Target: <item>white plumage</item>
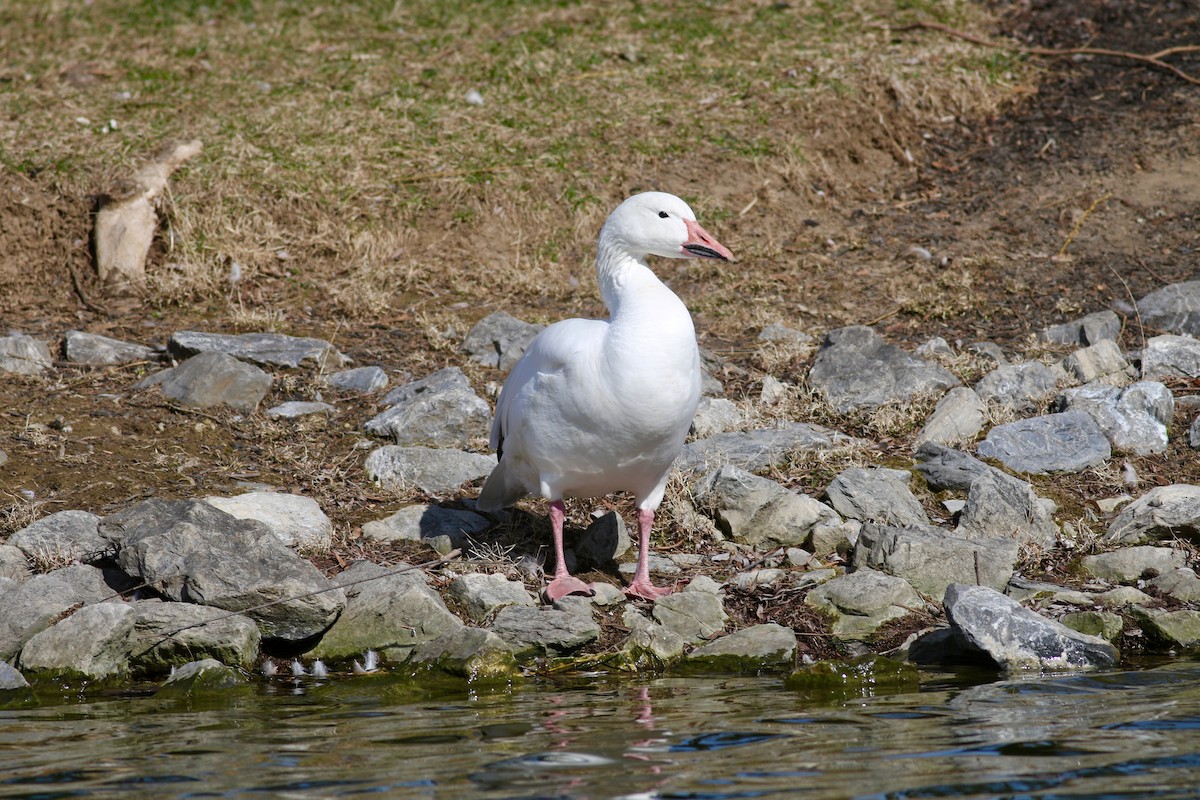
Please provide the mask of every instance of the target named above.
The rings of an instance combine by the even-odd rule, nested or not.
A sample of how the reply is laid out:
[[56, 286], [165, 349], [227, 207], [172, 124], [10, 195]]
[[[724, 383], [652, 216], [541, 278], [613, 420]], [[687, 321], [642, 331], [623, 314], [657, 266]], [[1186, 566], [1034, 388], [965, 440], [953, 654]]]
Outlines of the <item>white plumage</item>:
[[699, 400], [701, 374], [693, 323], [685, 304], [648, 268], [646, 257], [731, 259], [731, 253], [703, 230], [685, 202], [669, 193], [649, 192], [632, 196], [613, 211], [600, 232], [596, 262], [600, 288], [611, 317], [607, 320], [566, 319], [548, 327], [534, 339], [507, 379], [499, 396], [490, 441], [500, 460], [483, 487], [476, 507], [486, 511], [501, 509], [532, 493], [549, 500], [557, 564], [555, 574], [545, 593], [552, 601], [571, 593], [592, 593], [591, 587], [568, 574], [562, 558], [563, 497], [596, 497], [620, 490], [633, 493], [639, 514], [639, 568], [626, 593], [651, 600], [670, 591], [652, 586], [647, 572], [649, 535], [655, 509], [660, 505], [671, 464], [682, 447]]

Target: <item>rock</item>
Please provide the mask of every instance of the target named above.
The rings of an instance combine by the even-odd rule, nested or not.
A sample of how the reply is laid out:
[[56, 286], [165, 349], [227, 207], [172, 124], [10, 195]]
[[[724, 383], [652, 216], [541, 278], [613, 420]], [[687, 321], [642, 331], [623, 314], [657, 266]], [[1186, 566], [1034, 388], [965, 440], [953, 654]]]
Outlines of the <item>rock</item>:
[[622, 618], [622, 623], [630, 632], [629, 636], [621, 646], [621, 661], [629, 670], [650, 669], [661, 669], [679, 660], [683, 655], [687, 642], [684, 637], [672, 630], [647, 618], [636, 609], [630, 606], [625, 609]]
[[856, 569], [868, 567], [903, 579], [926, 596], [940, 598], [951, 583], [978, 583], [1002, 591], [1012, 577], [1019, 554], [1019, 547], [1016, 541], [1006, 538], [988, 538], [966, 539], [949, 535], [936, 528], [906, 528], [867, 524], [862, 528], [853, 556], [853, 565]]
[[695, 506], [714, 518], [721, 532], [738, 542], [755, 546], [803, 546], [809, 539], [817, 526], [840, 524], [841, 520], [833, 510], [810, 497], [792, 492], [776, 482], [755, 475], [733, 465], [724, 465], [710, 473], [696, 483], [692, 490]]
[[696, 649], [686, 659], [690, 666], [702, 668], [707, 672], [722, 672], [754, 674], [791, 668], [794, 663], [797, 645], [797, 637], [791, 629], [774, 623], [754, 625], [734, 632]]
[[8, 462], [9, 458], [8, 454], [4, 451], [0, 449], [0, 466], [4, 466]]
[[1141, 377], [1145, 380], [1165, 380], [1179, 378], [1200, 378], [1200, 341], [1190, 336], [1166, 334], [1148, 339], [1140, 354]]
[[7, 543], [20, 549], [29, 560], [39, 564], [64, 565], [74, 562], [93, 562], [102, 559], [111, 549], [111, 544], [100, 536], [98, 529], [100, 517], [87, 511], [67, 510], [48, 515], [11, 535]]
[[1155, 598], [1131, 586], [1118, 586], [1108, 591], [1093, 595], [1096, 602], [1107, 608], [1123, 608], [1131, 606], [1142, 606], [1151, 604]]
[[1058, 620], [1064, 625], [1073, 630], [1086, 635], [1098, 637], [1109, 642], [1115, 642], [1124, 630], [1124, 619], [1117, 614], [1101, 611], [1079, 611], [1066, 613]]
[[571, 546], [577, 561], [576, 567], [580, 570], [609, 567], [618, 558], [630, 550], [631, 542], [625, 523], [619, 514], [610, 511], [592, 522], [587, 529], [575, 538]]
[[1039, 410], [1056, 388], [1060, 374], [1038, 362], [1026, 362], [1001, 366], [984, 376], [974, 387], [979, 399], [1001, 403], [1023, 412]]
[[67, 332], [63, 345], [64, 359], [69, 362], [91, 365], [116, 365], [155, 360], [154, 351], [150, 348], [139, 344], [126, 342], [101, 335], [72, 330]]
[[[1188, 445], [1193, 449], [1200, 449], [1200, 417], [1197, 417], [1192, 423], [1189, 428], [1188, 435]], [[2, 451], [0, 451], [0, 466], [2, 466], [5, 460]]]
[[1148, 582], [1149, 586], [1180, 601], [1188, 603], [1200, 603], [1200, 578], [1193, 570], [1186, 568], [1180, 568], [1165, 572]]
[[955, 442], [972, 442], [984, 427], [984, 406], [979, 396], [973, 389], [965, 387], [956, 387], [951, 389], [941, 399], [915, 439], [916, 446], [931, 440], [944, 444]]
[[986, 341], [981, 341], [968, 344], [965, 349], [990, 360], [998, 366], [1003, 366], [1009, 363], [1003, 352], [1002, 348], [994, 342]]
[[32, 575], [27, 557], [21, 549], [13, 545], [5, 544], [0, 544], [0, 578], [12, 579], [14, 583], [21, 583], [29, 579]]
[[1107, 439], [1092, 417], [1079, 410], [1024, 419], [994, 427], [976, 449], [980, 456], [998, 460], [1014, 471], [1030, 473], [1069, 472], [1079, 471], [1102, 464], [1111, 456], [1111, 448]]
[[1144, 609], [1135, 607], [1130, 609], [1130, 614], [1141, 627], [1147, 639], [1152, 645], [1165, 649], [1194, 649], [1200, 646], [1200, 611], [1192, 610], [1164, 611], [1153, 609]]
[[219, 334], [194, 331], [179, 331], [172, 334], [168, 341], [168, 350], [177, 360], [189, 359], [200, 354], [219, 353], [262, 366], [298, 367], [310, 366], [325, 370], [339, 368], [349, 360], [328, 342], [317, 338], [296, 337], [275, 333], [250, 333], [237, 335]]
[[68, 675], [79, 675], [95, 681], [126, 675], [129, 670], [130, 644], [136, 616], [132, 606], [122, 603], [99, 603], [85, 606], [30, 638], [22, 647], [18, 665], [24, 672], [49, 672]]
[[809, 374], [809, 381], [838, 413], [876, 408], [886, 403], [903, 401], [922, 394], [939, 394], [959, 384], [958, 379], [945, 369], [916, 357], [886, 342], [867, 326], [850, 326], [828, 332]]
[[545, 326], [523, 322], [504, 312], [496, 312], [479, 321], [468, 333], [462, 345], [462, 350], [470, 355], [473, 360], [488, 366], [495, 367], [503, 371], [511, 370], [532, 340]]
[[187, 695], [208, 692], [224, 692], [245, 685], [247, 680], [241, 672], [214, 659], [202, 659], [193, 661], [173, 670], [160, 689], [159, 694], [172, 694], [177, 693]]
[[764, 405], [770, 406], [779, 404], [787, 399], [789, 389], [788, 385], [782, 382], [770, 375], [764, 375], [761, 382], [760, 402]]
[[318, 414], [333, 415], [336, 411], [335, 407], [327, 403], [321, 402], [297, 401], [288, 401], [272, 407], [265, 412], [268, 417], [274, 419], [291, 419]]
[[185, 405], [206, 408], [224, 404], [243, 412], [253, 411], [273, 385], [271, 376], [254, 366], [222, 353], [204, 353], [188, 360], [177, 366], [151, 376], [137, 385], [139, 389], [159, 384], [164, 395]]
[[505, 641], [491, 631], [467, 627], [460, 627], [415, 648], [409, 663], [434, 668], [472, 682], [509, 682], [520, 678], [520, 673], [512, 649]]
[[866, 639], [885, 623], [925, 608], [925, 603], [907, 581], [865, 568], [821, 584], [806, 595], [804, 603], [832, 617], [832, 632], [836, 637], [846, 640]]
[[107, 600], [120, 600], [114, 597], [114, 589], [105, 582], [105, 572], [95, 567], [84, 565], [74, 565], [36, 576], [0, 596], [0, 660], [11, 660], [31, 637], [49, 627], [52, 621], [74, 608]]
[[451, 549], [467, 547], [469, 539], [490, 528], [492, 524], [486, 517], [471, 511], [447, 508], [441, 506], [421, 504], [403, 507], [388, 517], [381, 520], [364, 523], [362, 529], [365, 538], [383, 541], [420, 541], [447, 537]]
[[907, 487], [912, 475], [906, 471], [877, 467], [868, 469], [851, 467], [838, 474], [825, 490], [825, 495], [831, 507], [844, 517], [857, 520], [904, 527], [919, 527], [928, 525], [930, 521], [920, 503]]
[[458, 367], [448, 367], [437, 370], [418, 380], [408, 382], [391, 390], [380, 403], [387, 407], [408, 403], [422, 395], [429, 394], [433, 395], [452, 392], [456, 390], [471, 392], [471, 385], [465, 373]]
[[473, 621], [481, 622], [498, 609], [512, 605], [536, 606], [535, 601], [521, 581], [511, 581], [499, 574], [467, 574], [456, 577], [448, 587], [448, 595], [466, 607], [467, 616]]
[[653, 606], [652, 614], [655, 621], [690, 642], [700, 642], [706, 640], [723, 631], [728, 618], [719, 596], [707, 591], [689, 591], [685, 590], [659, 599]]
[[1184, 484], [1174, 484], [1154, 488], [1125, 507], [1109, 526], [1107, 537], [1108, 542], [1130, 545], [1138, 544], [1181, 536], [1193, 539], [1200, 537], [1200, 486]]
[[0, 338], [0, 371], [28, 375], [37, 375], [52, 366], [53, 362], [49, 348], [45, 343], [22, 334], [13, 334]]
[[794, 451], [825, 450], [855, 442], [854, 438], [825, 427], [803, 423], [790, 423], [780, 427], [719, 434], [685, 444], [676, 463], [678, 469], [694, 472], [708, 471], [724, 464], [732, 464], [752, 472], [783, 464]]
[[979, 460], [961, 451], [946, 447], [936, 441], [926, 441], [917, 448], [915, 456], [918, 461], [915, 468], [924, 478], [931, 491], [938, 492], [950, 490], [967, 491], [975, 480], [983, 475], [998, 471]]
[[1001, 593], [987, 587], [953, 584], [947, 589], [943, 604], [948, 618], [957, 635], [988, 655], [1000, 668], [1010, 671], [1035, 669], [1058, 670], [1114, 666], [1117, 662], [1117, 651], [1112, 645], [1100, 638], [1079, 633], [1022, 607]]
[[20, 671], [4, 661], [0, 661], [0, 698], [4, 698], [4, 693], [12, 692], [28, 688], [29, 684]]
[[1127, 361], [1115, 341], [1109, 340], [1101, 340], [1095, 344], [1078, 350], [1063, 360], [1063, 369], [1082, 383], [1100, 382], [1117, 386], [1123, 385], [1137, 378], [1137, 372]]
[[1030, 484], [998, 470], [992, 470], [976, 479], [970, 486], [966, 503], [959, 520], [955, 535], [966, 538], [1008, 537], [1020, 543], [1048, 549], [1056, 545], [1059, 528], [1053, 517], [1058, 507], [1052, 500], [1038, 497]]
[[821, 661], [801, 666], [784, 680], [785, 688], [795, 691], [812, 692], [824, 701], [833, 696], [845, 695], [850, 698], [870, 697], [887, 690], [897, 693], [912, 693], [920, 690], [920, 677], [918, 669], [911, 664], [876, 655], [858, 656], [848, 661]]
[[757, 338], [759, 341], [772, 342], [795, 345], [806, 345], [815, 344], [816, 340], [813, 336], [801, 331], [777, 323], [773, 323], [765, 326], [760, 332]]
[[423, 573], [418, 569], [403, 570], [403, 565], [389, 569], [361, 560], [330, 581], [345, 590], [346, 608], [312, 651], [314, 658], [348, 659], [372, 649], [396, 661], [407, 657], [419, 646], [463, 627], [463, 622], [448, 610], [439, 594], [428, 586]]
[[258, 627], [249, 617], [238, 614], [232, 616], [220, 609], [187, 603], [168, 603], [155, 600], [133, 602], [133, 627], [129, 644], [130, 668], [135, 675], [150, 676], [170, 673], [173, 668], [201, 659], [210, 658], [227, 665], [250, 669], [257, 660], [261, 636]]
[[342, 590], [333, 588], [314, 566], [285, 547], [266, 525], [254, 519], [238, 519], [202, 501], [170, 501], [153, 498], [103, 520], [100, 533], [117, 546], [116, 562], [129, 574], [137, 576], [171, 599], [243, 612], [259, 625], [264, 638], [298, 642], [323, 633], [337, 618], [346, 603]]
[[1115, 450], [1141, 456], [1164, 452], [1168, 445], [1168, 428], [1174, 416], [1175, 405], [1172, 393], [1164, 384], [1152, 381], [1140, 381], [1123, 388], [1095, 384], [1066, 390], [1060, 395], [1058, 403], [1060, 411], [1080, 410], [1088, 413], [1096, 422]]
[[325, 377], [326, 384], [334, 389], [341, 391], [351, 391], [363, 393], [370, 393], [381, 389], [387, 386], [389, 379], [385, 371], [377, 366], [366, 366], [341, 371], [330, 374]]
[[763, 587], [771, 587], [779, 585], [787, 578], [789, 573], [782, 569], [776, 568], [762, 568], [736, 574], [728, 581], [731, 585], [744, 592], [751, 592]]
[[920, 345], [916, 348], [915, 354], [926, 359], [939, 357], [948, 358], [954, 358], [954, 352], [950, 345], [943, 337], [935, 336]]
[[736, 429], [742, 424], [742, 417], [741, 413], [733, 402], [723, 398], [715, 398], [703, 396], [692, 423], [691, 434], [698, 438], [705, 438]]
[[[436, 447], [460, 447], [468, 445], [473, 439], [487, 437], [492, 415], [491, 407], [470, 389], [455, 385], [448, 388], [433, 388], [414, 393], [411, 397], [397, 401], [394, 405], [367, 422], [363, 428], [372, 435], [391, 437], [397, 445], [428, 445]], [[398, 388], [392, 394], [408, 389], [412, 385]]]
[[1106, 310], [1089, 314], [1080, 319], [1048, 327], [1039, 332], [1038, 337], [1039, 341], [1065, 345], [1093, 345], [1103, 340], [1117, 341], [1122, 327], [1121, 319], [1112, 311]]
[[1116, 583], [1132, 583], [1144, 577], [1156, 577], [1184, 566], [1186, 562], [1186, 554], [1181, 550], [1165, 547], [1144, 546], [1122, 547], [1112, 552], [1086, 556], [1081, 559], [1080, 566], [1089, 575]]
[[1200, 334], [1200, 281], [1188, 281], [1168, 285], [1146, 295], [1137, 302], [1137, 311], [1142, 325], [1173, 333], [1195, 335]]
[[486, 477], [496, 466], [495, 455], [479, 455], [458, 450], [386, 445], [375, 450], [366, 458], [365, 467], [369, 478], [390, 490], [400, 491], [415, 488], [428, 495], [439, 495], [456, 491], [464, 483]]
[[519, 657], [523, 655], [565, 655], [598, 638], [600, 634], [600, 628], [590, 616], [569, 613], [561, 610], [512, 605], [501, 609], [490, 626], [490, 630], [512, 646], [514, 653]]
[[332, 546], [334, 530], [332, 523], [315, 500], [311, 498], [282, 492], [254, 491], [231, 497], [211, 496], [204, 498], [205, 502], [239, 519], [252, 519], [264, 523], [283, 545], [310, 552], [325, 552]]

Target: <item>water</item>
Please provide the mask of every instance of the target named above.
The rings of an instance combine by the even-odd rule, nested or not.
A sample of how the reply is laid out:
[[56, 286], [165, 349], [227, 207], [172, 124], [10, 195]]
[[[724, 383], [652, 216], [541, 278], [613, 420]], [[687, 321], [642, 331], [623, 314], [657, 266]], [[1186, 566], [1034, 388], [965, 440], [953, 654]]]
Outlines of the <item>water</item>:
[[169, 700], [152, 696], [102, 697], [0, 711], [0, 797], [43, 798], [361, 798], [712, 798], [1200, 798], [1200, 662], [1184, 662], [1140, 670], [972, 683], [949, 675], [925, 675], [920, 692], [866, 697], [813, 697], [786, 691], [777, 679], [593, 676], [558, 682], [541, 680], [516, 690], [418, 696], [388, 677], [277, 678], [213, 698]]

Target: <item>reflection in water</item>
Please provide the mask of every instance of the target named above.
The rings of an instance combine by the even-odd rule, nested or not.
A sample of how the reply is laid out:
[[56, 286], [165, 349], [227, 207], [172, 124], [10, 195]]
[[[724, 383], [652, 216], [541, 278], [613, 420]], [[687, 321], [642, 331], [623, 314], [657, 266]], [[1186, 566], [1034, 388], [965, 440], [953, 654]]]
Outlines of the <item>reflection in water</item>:
[[921, 692], [873, 697], [816, 697], [788, 692], [777, 679], [669, 677], [630, 680], [602, 676], [502, 691], [423, 695], [388, 677], [281, 678], [214, 698], [179, 700], [141, 696], [65, 702], [0, 711], [0, 797], [259, 797], [568, 798], [907, 798], [961, 797], [1180, 798], [1200, 795], [1200, 663], [1181, 663], [1143, 671], [1017, 679], [971, 685], [954, 682], [953, 676], [928, 676]]

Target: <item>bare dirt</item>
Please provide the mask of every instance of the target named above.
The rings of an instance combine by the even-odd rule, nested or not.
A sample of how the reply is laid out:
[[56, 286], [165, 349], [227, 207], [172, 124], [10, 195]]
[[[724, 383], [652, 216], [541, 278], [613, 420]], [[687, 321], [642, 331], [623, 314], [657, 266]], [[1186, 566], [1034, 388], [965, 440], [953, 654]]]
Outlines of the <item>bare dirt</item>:
[[[890, 340], [910, 347], [938, 335], [957, 347], [986, 338], [1016, 356], [1031, 350], [1030, 334], [1048, 325], [1112, 307], [1125, 317], [1122, 345], [1132, 349], [1155, 331], [1141, 328], [1130, 301], [1169, 283], [1193, 279], [1200, 259], [1200, 88], [1162, 71], [1119, 58], [1051, 59], [1025, 98], [993, 119], [961, 120], [936, 131], [910, 131], [917, 157], [910, 164], [889, 146], [865, 147], [855, 180], [834, 190], [763, 183], [751, 209], [712, 228], [727, 245], [769, 235], [778, 245], [774, 261], [743, 261], [747, 293], [773, 315], [814, 334], [844, 324], [872, 324]], [[325, 392], [340, 410], [334, 418], [279, 422], [223, 410], [195, 411], [168, 405], [156, 393], [130, 393], [132, 384], [155, 364], [91, 369], [60, 363], [52, 378], [0, 378], [0, 447], [10, 458], [0, 469], [0, 527], [9, 532], [44, 514], [70, 508], [108, 514], [148, 496], [187, 497], [233, 491], [251, 482], [314, 496], [336, 522], [340, 548], [325, 564], [331, 569], [363, 550], [357, 527], [413, 499], [379, 492], [363, 476], [360, 424], [377, 411], [370, 399]], [[201, 306], [152, 309], [100, 295], [87, 242], [95, 199], [64, 190], [51, 175], [5, 172], [0, 178], [0, 281], [14, 293], [4, 299], [5, 325], [55, 342], [72, 327], [140, 342], [162, 342], [173, 329], [206, 328], [211, 310]], [[1098, 0], [1067, 4], [1037, 1], [1006, 6], [998, 36], [1047, 47], [1091, 46], [1142, 52], [1193, 43], [1200, 16], [1189, 3]], [[400, 302], [365, 325], [341, 326], [320, 288], [266, 277], [256, 288], [309, 309], [288, 332], [328, 337], [360, 363], [380, 363], [400, 372], [457, 362], [452, 346], [429, 354], [423, 322]], [[1101, 525], [1090, 500], [1123, 492], [1118, 465], [1088, 474], [1039, 481], [1038, 490], [1056, 498], [1068, 513]], [[1200, 481], [1196, 456], [1177, 438], [1166, 455], [1133, 460], [1143, 485]], [[710, 311], [696, 318], [704, 345], [756, 375], [754, 329], [732, 336]], [[673, 285], [688, 301], [705, 296], [707, 275], [697, 268], [673, 277]], [[720, 180], [721, 166], [684, 163], [674, 166], [682, 183]], [[309, 376], [282, 377], [266, 402], [300, 399]], [[909, 442], [902, 437], [881, 443], [880, 459], [907, 457]], [[780, 378], [802, 384], [809, 362], [802, 358], [784, 365]], [[1197, 412], [1190, 405], [1180, 409], [1173, 430], [1184, 431]], [[1200, 75], [1200, 59], [1193, 54], [1172, 61]], [[477, 368], [470, 375], [481, 384], [503, 377]], [[755, 182], [733, 164], [730, 185]], [[1177, 397], [1200, 392], [1200, 386], [1177, 385]], [[429, 236], [446, 238], [446, 228], [431, 224]], [[935, 31], [910, 31], [896, 36], [941, 36]], [[1062, 569], [1052, 558], [1037, 568]], [[806, 269], [777, 269], [781, 260]], [[167, 257], [160, 243], [151, 260]], [[858, 434], [853, 419], [839, 426]], [[668, 529], [664, 544], [682, 535]]]

